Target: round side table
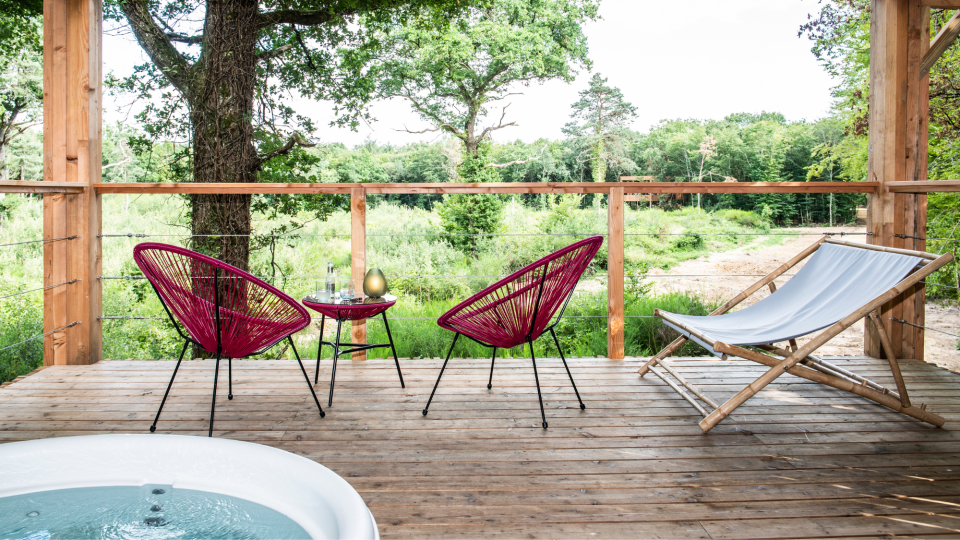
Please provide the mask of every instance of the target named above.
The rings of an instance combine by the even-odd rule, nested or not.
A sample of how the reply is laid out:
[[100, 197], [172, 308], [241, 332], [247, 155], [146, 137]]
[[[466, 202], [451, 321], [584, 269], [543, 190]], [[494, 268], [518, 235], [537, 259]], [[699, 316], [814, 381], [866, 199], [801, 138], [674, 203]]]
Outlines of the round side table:
[[[318, 347], [317, 364], [314, 384], [318, 382], [321, 354], [323, 345], [330, 345], [334, 348], [333, 365], [328, 402], [328, 406], [332, 406], [337, 361], [340, 355], [381, 347], [390, 347], [392, 351], [402, 387], [405, 388], [402, 374], [386, 316], [386, 311], [396, 303], [397, 298], [392, 295], [385, 295], [380, 298], [364, 298], [360, 300], [351, 300], [331, 299], [323, 302], [311, 295], [301, 300], [304, 306], [321, 314], [321, 329]], [[341, 343], [340, 336], [343, 321], [352, 321], [370, 318], [380, 314], [387, 333], [389, 344], [367, 344]], [[323, 340], [323, 328], [327, 317], [337, 320], [337, 327], [335, 340], [331, 342]], [[340, 347], [349, 347], [344, 350]]]

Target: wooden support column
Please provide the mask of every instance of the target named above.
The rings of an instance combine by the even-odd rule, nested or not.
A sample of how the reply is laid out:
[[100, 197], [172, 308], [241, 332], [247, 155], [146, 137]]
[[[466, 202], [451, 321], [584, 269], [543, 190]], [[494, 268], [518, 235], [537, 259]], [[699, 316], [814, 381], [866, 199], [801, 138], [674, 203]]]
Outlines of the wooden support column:
[[608, 357], [612, 359], [624, 359], [624, 340], [625, 320], [624, 297], [624, 187], [614, 187], [610, 189], [608, 200], [608, 235], [607, 239], [608, 257], [607, 263], [608, 277], [608, 327], [607, 331]]
[[[890, 182], [927, 180], [928, 76], [921, 76], [921, 62], [930, 45], [929, 28], [929, 8], [922, 5], [920, 0], [873, 0], [871, 30], [870, 149], [868, 169], [868, 180], [880, 183], [876, 195], [871, 196], [868, 214], [868, 230], [873, 233], [870, 243], [892, 247], [919, 250], [925, 250], [925, 242], [921, 240], [896, 238], [891, 235], [926, 236], [926, 195], [896, 194], [887, 191], [886, 184]], [[882, 308], [880, 319], [886, 329], [897, 357], [923, 359], [923, 330], [889, 321], [892, 316], [920, 325], [924, 322], [925, 301], [922, 284]], [[879, 358], [884, 355], [878, 334], [871, 323], [865, 323], [865, 354]]]
[[[366, 255], [366, 231], [365, 220], [366, 212], [365, 191], [361, 186], [351, 190], [351, 274], [358, 294], [362, 294], [362, 284], [366, 269], [365, 259]], [[366, 320], [352, 322], [352, 342], [358, 344], [366, 344]], [[352, 354], [352, 360], [366, 360], [366, 351], [361, 351]]]
[[48, 336], [44, 343], [44, 365], [65, 365], [88, 364], [100, 360], [102, 352], [102, 331], [97, 317], [101, 314], [100, 273], [100, 198], [89, 185], [101, 181], [101, 0], [44, 0], [44, 144], [43, 167], [45, 181], [74, 183], [85, 188], [81, 193], [44, 194], [44, 239], [71, 237], [75, 239], [44, 243], [44, 286], [58, 285], [44, 292], [44, 333], [66, 327]]

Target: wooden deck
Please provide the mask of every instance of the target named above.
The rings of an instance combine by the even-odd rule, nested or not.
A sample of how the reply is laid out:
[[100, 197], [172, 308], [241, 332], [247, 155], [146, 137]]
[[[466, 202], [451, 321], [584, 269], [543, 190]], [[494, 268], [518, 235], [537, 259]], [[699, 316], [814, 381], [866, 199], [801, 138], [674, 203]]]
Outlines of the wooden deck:
[[[638, 378], [638, 360], [616, 361], [586, 357], [569, 361], [588, 409], [581, 412], [559, 360], [539, 360], [550, 430], [541, 429], [530, 361], [498, 359], [492, 389], [487, 391], [488, 359], [452, 360], [427, 418], [420, 414], [440, 366], [440, 360], [402, 360], [407, 389], [400, 388], [392, 361], [340, 362], [333, 408], [320, 420], [295, 362], [255, 361], [235, 362], [234, 401], [226, 400], [226, 384], [220, 385], [215, 436], [255, 441], [307, 456], [338, 472], [360, 492], [376, 517], [383, 538], [787, 538], [904, 535], [917, 537], [960, 536], [960, 376], [912, 360], [902, 363], [912, 399], [947, 417], [945, 429], [936, 429], [853, 396], [785, 375], [708, 434], [700, 434], [696, 412], [655, 377]], [[173, 368], [173, 361], [105, 361], [92, 366], [50, 367], [0, 389], [0, 441], [111, 432], [146, 433]], [[157, 432], [205, 435], [213, 370], [211, 361], [184, 362]], [[677, 358], [670, 364], [717, 398], [726, 399], [764, 369], [745, 362]], [[884, 361], [847, 357], [837, 363], [892, 386]], [[330, 362], [326, 361], [316, 391], [325, 398]]]

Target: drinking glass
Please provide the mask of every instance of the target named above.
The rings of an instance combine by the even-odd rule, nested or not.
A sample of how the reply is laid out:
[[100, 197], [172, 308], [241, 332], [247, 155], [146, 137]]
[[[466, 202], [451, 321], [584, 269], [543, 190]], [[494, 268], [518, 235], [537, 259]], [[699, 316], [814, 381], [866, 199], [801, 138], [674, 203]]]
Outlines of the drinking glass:
[[325, 287], [325, 282], [322, 280], [316, 280], [316, 287], [315, 291], [313, 295], [316, 301], [324, 303], [330, 300], [330, 296]]
[[353, 279], [345, 279], [342, 283], [342, 287], [340, 291], [340, 295], [342, 299], [347, 300], [351, 300], [355, 297], [354, 283]]

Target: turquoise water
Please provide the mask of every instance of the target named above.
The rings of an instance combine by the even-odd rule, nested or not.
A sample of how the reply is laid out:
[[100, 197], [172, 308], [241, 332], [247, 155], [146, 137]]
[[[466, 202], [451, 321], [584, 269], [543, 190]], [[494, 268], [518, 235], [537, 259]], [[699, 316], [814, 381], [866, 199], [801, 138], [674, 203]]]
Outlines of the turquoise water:
[[138, 487], [101, 487], [55, 490], [0, 498], [0, 540], [22, 539], [27, 540], [68, 539], [74, 540], [103, 539], [158, 540], [167, 539], [309, 539], [306, 531], [290, 518], [270, 508], [238, 498], [206, 492], [174, 488], [162, 485], [147, 485]]

